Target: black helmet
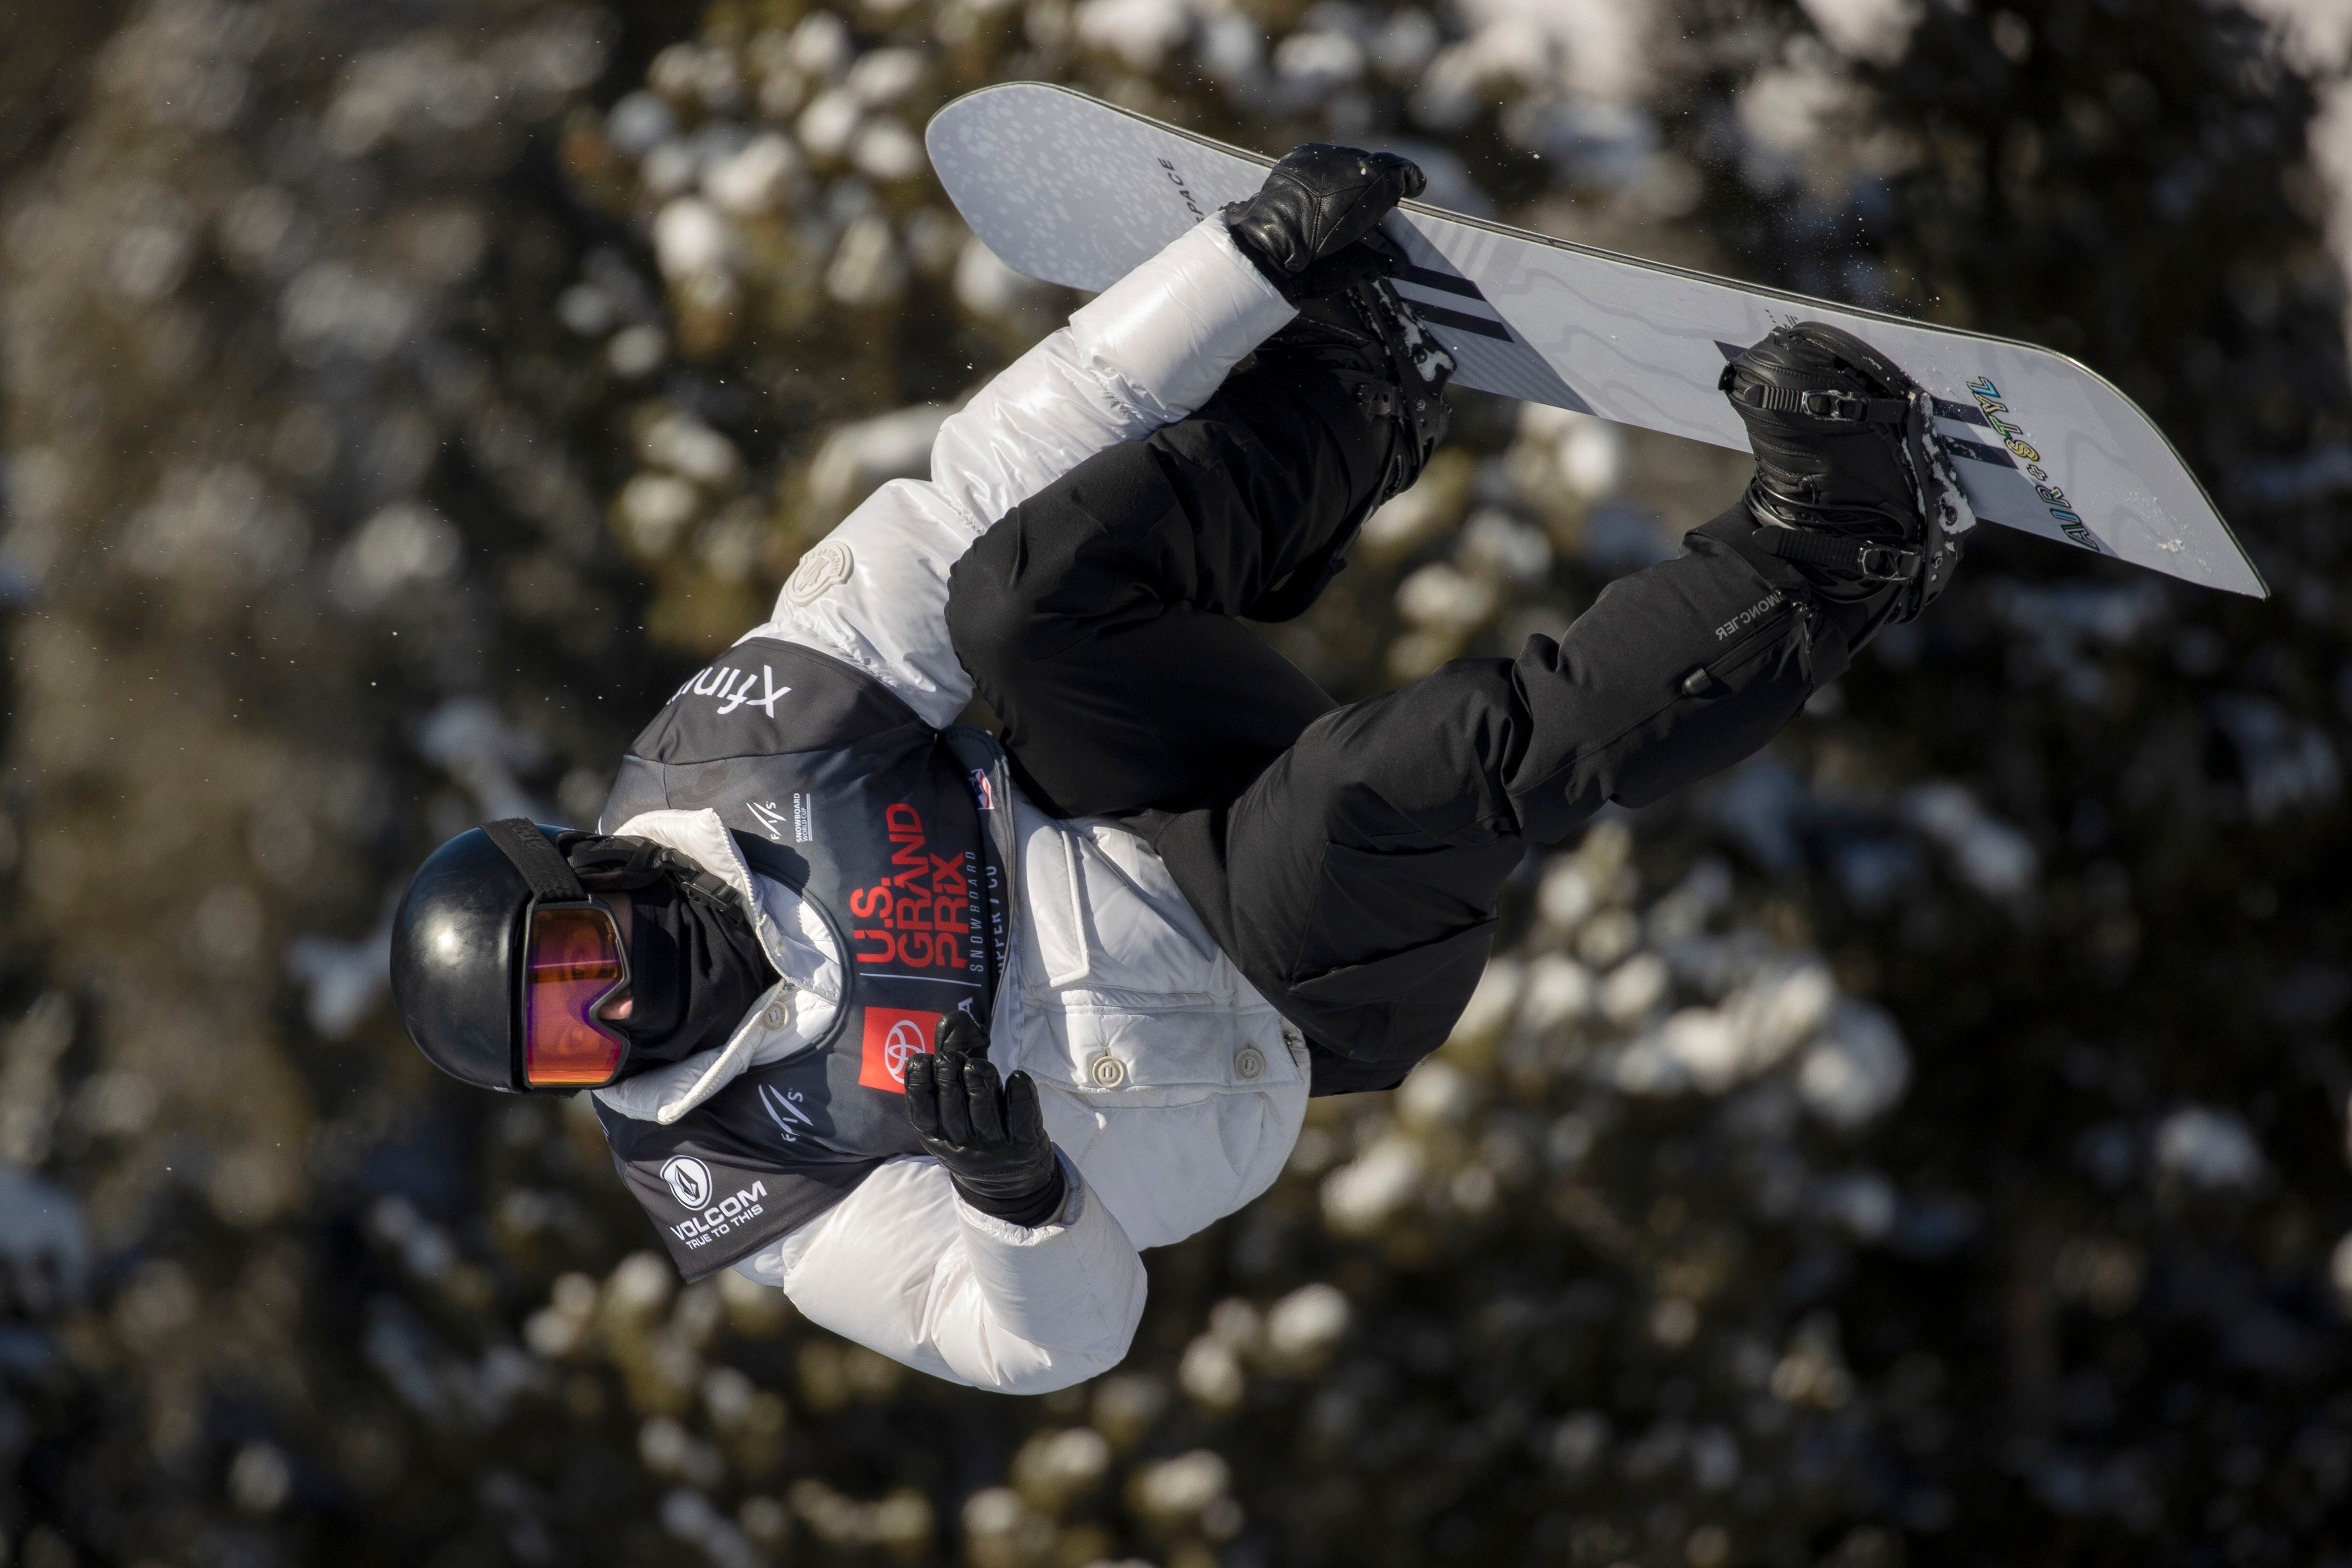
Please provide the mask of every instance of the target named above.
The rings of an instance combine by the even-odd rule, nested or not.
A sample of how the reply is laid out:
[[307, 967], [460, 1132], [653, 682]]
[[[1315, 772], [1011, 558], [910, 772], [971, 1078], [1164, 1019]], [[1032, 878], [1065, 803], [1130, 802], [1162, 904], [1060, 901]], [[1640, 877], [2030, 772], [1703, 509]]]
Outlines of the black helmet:
[[[531, 830], [533, 825], [518, 819], [460, 833], [436, 851], [414, 876], [396, 914], [392, 936], [391, 984], [397, 1010], [408, 1036], [433, 1064], [467, 1083], [502, 1091], [521, 1092], [519, 967], [528, 910], [540, 891], [492, 833]], [[536, 826], [551, 852], [545, 858], [572, 875], [557, 846], [560, 830]], [[583, 895], [575, 876], [570, 896]]]
[[[669, 962], [647, 970], [631, 1024], [595, 1026], [618, 1053], [597, 1065], [614, 1080], [704, 1046], [713, 1030], [733, 1028], [753, 994], [775, 980], [738, 890], [685, 856], [655, 841], [555, 829], [516, 817], [458, 834], [433, 853], [412, 880], [394, 918], [390, 975], [396, 1007], [409, 1037], [433, 1064], [467, 1083], [512, 1092], [594, 1086], [586, 1078], [544, 1075], [534, 1084], [525, 1060], [523, 964], [534, 912], [569, 906], [607, 907], [604, 894], [637, 889], [637, 942], [652, 938]], [[665, 916], [663, 903], [646, 904], [644, 890], [666, 883], [688, 907]], [[614, 988], [630, 984], [629, 958], [621, 956]], [[647, 1001], [669, 1022], [647, 1026]], [[700, 956], [682, 962], [681, 942]]]

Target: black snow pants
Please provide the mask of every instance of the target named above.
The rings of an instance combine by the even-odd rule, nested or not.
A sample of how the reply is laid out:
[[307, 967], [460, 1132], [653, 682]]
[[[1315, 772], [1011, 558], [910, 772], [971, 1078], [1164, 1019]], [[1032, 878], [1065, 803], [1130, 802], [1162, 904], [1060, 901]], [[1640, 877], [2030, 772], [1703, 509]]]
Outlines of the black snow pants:
[[1848, 663], [1846, 643], [1794, 570], [1748, 542], [1754, 527], [1739, 507], [1685, 536], [1686, 554], [1614, 582], [1558, 639], [1533, 636], [1517, 658], [1462, 658], [1388, 694], [1341, 706], [1235, 618], [1288, 597], [1378, 493], [1393, 437], [1387, 421], [1364, 413], [1345, 378], [1297, 353], [1262, 352], [1194, 416], [1092, 457], [993, 525], [952, 569], [947, 617], [959, 657], [999, 716], [1015, 779], [1043, 808], [1061, 816], [1118, 815], [1152, 839], [1186, 896], [1239, 970], [1308, 1038], [1316, 1093], [1391, 1087], [1448, 1035], [1489, 956], [1498, 891], [1529, 847], [1562, 841], [1609, 800], [1641, 806], [1756, 750]]

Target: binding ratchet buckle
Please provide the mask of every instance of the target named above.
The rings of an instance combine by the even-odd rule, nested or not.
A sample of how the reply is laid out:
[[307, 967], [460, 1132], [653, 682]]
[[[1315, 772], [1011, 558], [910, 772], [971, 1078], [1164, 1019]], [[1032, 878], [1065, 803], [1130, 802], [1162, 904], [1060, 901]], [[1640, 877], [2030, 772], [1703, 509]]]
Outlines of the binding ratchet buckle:
[[1851, 422], [1862, 422], [1868, 417], [1870, 401], [1860, 396], [1840, 391], [1807, 391], [1799, 395], [1800, 412], [1813, 417]]
[[1797, 390], [1755, 382], [1742, 388], [1736, 387], [1737, 364], [1727, 364], [1718, 379], [1718, 389], [1744, 406], [1767, 413], [1793, 413], [1843, 423], [1900, 422], [1911, 407], [1907, 397], [1873, 398], [1837, 389]]
[[1887, 545], [1864, 545], [1856, 546], [1857, 572], [1864, 580], [1885, 583], [1909, 581], [1916, 575], [1921, 559], [1920, 552]]

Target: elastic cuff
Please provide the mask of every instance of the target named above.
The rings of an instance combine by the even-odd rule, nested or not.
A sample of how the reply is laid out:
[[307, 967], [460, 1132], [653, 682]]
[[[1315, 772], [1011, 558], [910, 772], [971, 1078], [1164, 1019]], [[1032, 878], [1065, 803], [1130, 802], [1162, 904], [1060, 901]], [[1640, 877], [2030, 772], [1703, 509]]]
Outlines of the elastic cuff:
[[1076, 1189], [1076, 1175], [1057, 1148], [1048, 1181], [1034, 1192], [1005, 1197], [974, 1194], [959, 1181], [953, 1182], [957, 1195], [962, 1205], [991, 1218], [1029, 1231], [1066, 1222], [1070, 1218], [1071, 1196]]
[[1226, 204], [1217, 214], [1223, 221], [1226, 232], [1234, 246], [1252, 265], [1265, 280], [1294, 303], [1291, 293], [1296, 280], [1286, 276], [1273, 260], [1263, 253], [1257, 245], [1234, 225], [1236, 218], [1247, 206], [1247, 202], [1237, 202]]
[[1031, 1229], [1052, 1220], [1066, 1204], [1066, 1180], [1057, 1163], [1053, 1168], [1045, 1184], [1031, 1193], [1007, 1197], [976, 1194], [958, 1184], [958, 1191], [969, 1207], [1013, 1225]]

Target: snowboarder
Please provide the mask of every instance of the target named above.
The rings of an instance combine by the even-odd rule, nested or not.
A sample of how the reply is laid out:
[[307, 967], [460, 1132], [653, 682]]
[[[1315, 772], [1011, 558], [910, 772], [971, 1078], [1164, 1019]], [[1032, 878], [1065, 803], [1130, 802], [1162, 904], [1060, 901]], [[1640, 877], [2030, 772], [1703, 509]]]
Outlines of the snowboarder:
[[[1329, 581], [1369, 512], [1413, 481], [1444, 434], [1449, 359], [1385, 280], [1400, 259], [1375, 225], [1423, 180], [1403, 159], [1314, 144], [1285, 157], [1255, 197], [1208, 218], [1073, 316], [945, 423], [927, 480], [886, 485], [802, 560], [768, 621], [684, 686], [629, 749], [596, 834], [498, 821], [444, 844], [416, 874], [396, 920], [393, 980], [404, 1023], [429, 1060], [468, 1082], [510, 1092], [592, 1090], [618, 1166], [689, 1279], [728, 1267], [785, 1290], [808, 1319], [918, 1368], [982, 1387], [1036, 1393], [1092, 1377], [1122, 1359], [1144, 1303], [1139, 1249], [1174, 1242], [1250, 1201], [1283, 1167], [1311, 1094], [1388, 1089], [1443, 1041], [1487, 960], [1497, 891], [1528, 850], [1565, 839], [1607, 800], [1644, 804], [1753, 752], [1883, 625], [1917, 614], [1944, 587], [1971, 519], [1910, 378], [1859, 340], [1818, 324], [1778, 329], [1724, 372], [1759, 461], [1743, 501], [1686, 538], [1686, 554], [1616, 582], [1557, 640], [1535, 636], [1517, 659], [1462, 659], [1385, 695], [1341, 707], [1239, 622], [1298, 615]], [[1003, 720], [998, 738], [952, 724], [976, 691]]]

